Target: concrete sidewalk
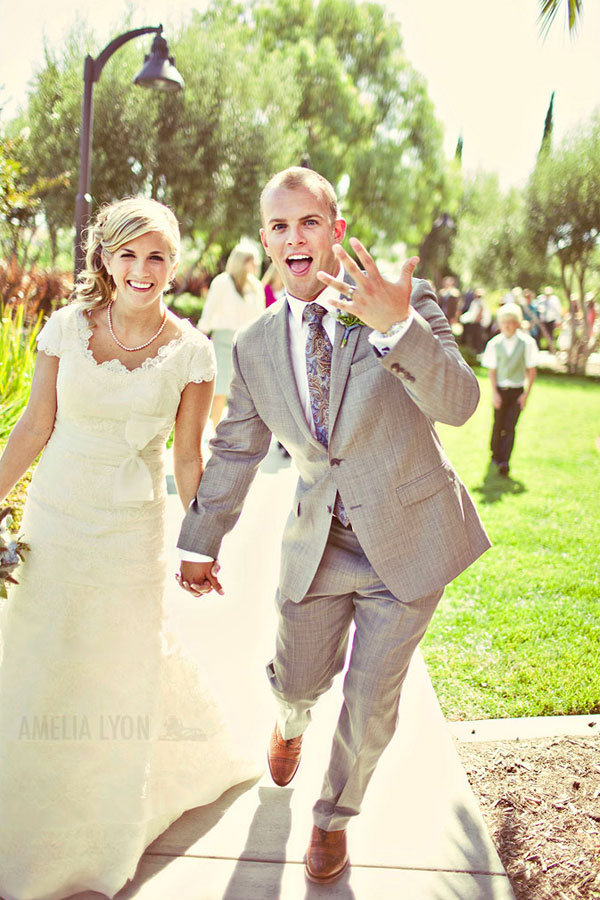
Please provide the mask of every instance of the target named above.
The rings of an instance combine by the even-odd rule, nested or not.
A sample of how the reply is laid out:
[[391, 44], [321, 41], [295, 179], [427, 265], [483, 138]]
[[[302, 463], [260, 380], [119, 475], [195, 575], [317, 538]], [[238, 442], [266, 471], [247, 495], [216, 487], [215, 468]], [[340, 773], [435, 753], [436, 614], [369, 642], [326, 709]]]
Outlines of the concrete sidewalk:
[[[257, 900], [329, 897], [362, 900], [397, 898], [404, 900], [506, 900], [514, 897], [458, 758], [419, 653], [412, 663], [402, 697], [398, 730], [376, 769], [360, 816], [350, 826], [348, 834], [351, 867], [340, 882], [329, 887], [310, 885], [304, 878], [303, 858], [312, 825], [311, 808], [318, 796], [341, 701], [341, 679], [320, 699], [305, 737], [302, 764], [290, 788], [277, 788], [266, 773], [258, 782], [234, 787], [212, 805], [188, 811], [144, 853], [135, 880], [117, 895], [118, 900]], [[189, 652], [202, 661], [208, 677], [248, 751], [263, 756], [275, 716], [263, 668], [272, 655], [275, 629], [273, 598], [278, 576], [279, 541], [297, 475], [273, 447], [256, 479], [237, 528], [224, 542], [221, 560], [225, 597], [192, 598], [173, 585], [166, 596], [170, 627]], [[170, 535], [175, 542], [182, 511], [174, 496], [170, 500]]]

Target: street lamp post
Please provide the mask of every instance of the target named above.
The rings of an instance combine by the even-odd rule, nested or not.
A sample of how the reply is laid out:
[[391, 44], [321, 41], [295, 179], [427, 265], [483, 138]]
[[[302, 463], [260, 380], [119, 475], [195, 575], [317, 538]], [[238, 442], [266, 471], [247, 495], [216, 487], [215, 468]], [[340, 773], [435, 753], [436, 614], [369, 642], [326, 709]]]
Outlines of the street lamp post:
[[162, 24], [157, 27], [144, 27], [127, 32], [117, 37], [108, 44], [96, 59], [88, 55], [85, 60], [83, 77], [84, 85], [80, 139], [80, 163], [79, 182], [75, 205], [75, 279], [84, 266], [85, 260], [82, 244], [82, 234], [90, 216], [91, 158], [93, 115], [93, 84], [97, 82], [106, 63], [116, 50], [129, 41], [144, 34], [156, 33], [150, 53], [145, 57], [144, 65], [134, 80], [134, 84], [166, 91], [178, 91], [183, 89], [184, 81], [175, 66], [174, 57], [169, 56], [168, 44], [162, 35]]

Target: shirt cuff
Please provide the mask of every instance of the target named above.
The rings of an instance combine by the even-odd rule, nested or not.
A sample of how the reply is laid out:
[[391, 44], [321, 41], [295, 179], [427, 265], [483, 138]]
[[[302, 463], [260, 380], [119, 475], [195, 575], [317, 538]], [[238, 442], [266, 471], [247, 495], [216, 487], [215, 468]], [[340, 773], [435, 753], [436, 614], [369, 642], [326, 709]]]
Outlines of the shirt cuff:
[[185, 550], [178, 548], [179, 556], [181, 562], [213, 562], [215, 558], [191, 551]]
[[413, 320], [414, 316], [412, 307], [410, 307], [407, 318], [400, 322], [396, 323], [392, 326], [394, 332], [391, 336], [389, 332], [385, 334], [374, 330], [368, 336], [369, 341], [379, 352], [383, 356], [393, 349], [409, 327]]

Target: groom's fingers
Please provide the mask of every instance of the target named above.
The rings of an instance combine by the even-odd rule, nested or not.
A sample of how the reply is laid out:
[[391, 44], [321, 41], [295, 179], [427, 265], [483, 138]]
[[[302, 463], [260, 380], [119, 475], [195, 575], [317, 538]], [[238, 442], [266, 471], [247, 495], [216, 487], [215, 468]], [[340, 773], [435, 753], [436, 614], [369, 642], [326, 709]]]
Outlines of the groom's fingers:
[[189, 592], [195, 595], [199, 595], [209, 593], [212, 589], [223, 595], [224, 591], [217, 577], [219, 566], [217, 562], [212, 560], [209, 562], [199, 562], [182, 561], [181, 565], [180, 574], [177, 579], [181, 586]]

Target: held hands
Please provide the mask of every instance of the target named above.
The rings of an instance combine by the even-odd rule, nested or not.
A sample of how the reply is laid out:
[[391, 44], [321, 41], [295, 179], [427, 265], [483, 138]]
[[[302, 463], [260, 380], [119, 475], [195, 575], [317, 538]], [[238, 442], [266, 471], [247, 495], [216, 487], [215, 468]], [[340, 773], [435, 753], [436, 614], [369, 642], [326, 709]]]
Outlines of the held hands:
[[357, 255], [364, 270], [359, 267], [339, 244], [334, 244], [333, 251], [345, 270], [356, 283], [356, 287], [352, 290], [347, 283], [339, 281], [324, 271], [319, 271], [316, 276], [325, 284], [352, 298], [348, 300], [341, 299], [331, 304], [341, 311], [354, 315], [372, 329], [384, 333], [394, 324], [408, 317], [412, 285], [411, 280], [412, 274], [419, 261], [419, 257], [412, 257], [403, 264], [399, 281], [395, 283], [389, 281], [381, 275], [372, 257], [357, 238], [350, 238], [350, 244]]
[[224, 591], [217, 577], [220, 567], [217, 561], [197, 562], [181, 561], [180, 572], [176, 574], [176, 580], [182, 588], [195, 596], [198, 596], [209, 593], [214, 589], [218, 594], [223, 595]]

